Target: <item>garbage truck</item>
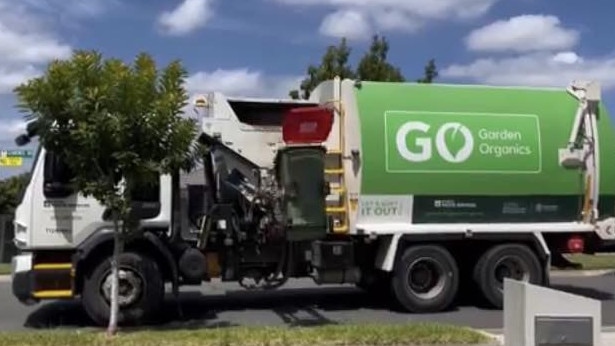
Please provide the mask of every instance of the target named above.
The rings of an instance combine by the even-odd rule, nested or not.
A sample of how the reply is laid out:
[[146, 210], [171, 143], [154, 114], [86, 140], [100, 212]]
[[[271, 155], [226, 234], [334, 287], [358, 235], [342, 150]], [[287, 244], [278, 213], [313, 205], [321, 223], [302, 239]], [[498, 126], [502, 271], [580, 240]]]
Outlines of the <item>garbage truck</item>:
[[[374, 296], [386, 294], [409, 314], [447, 310], [465, 291], [500, 309], [503, 302], [503, 281], [505, 277], [548, 286], [552, 261], [570, 253], [594, 253], [615, 239], [615, 133], [597, 81], [573, 81], [568, 88], [551, 88], [375, 82], [336, 78], [320, 83], [306, 100], [233, 97], [217, 92], [200, 95], [193, 105], [200, 129], [198, 140], [205, 148], [200, 170], [161, 175], [155, 187], [133, 192], [133, 213], [139, 220], [139, 235], [128, 241], [120, 257], [119, 324], [146, 323], [159, 314], [168, 284], [177, 295], [181, 287], [203, 285], [214, 280], [239, 283], [247, 289], [277, 289], [293, 278], [311, 278], [316, 284], [353, 284]], [[40, 147], [33, 164], [30, 181], [15, 213], [15, 244], [21, 251], [12, 260], [12, 287], [15, 298], [26, 305], [52, 299], [79, 299], [88, 315], [99, 325], [108, 321], [110, 301], [110, 262], [113, 246], [113, 225], [103, 217], [105, 210], [95, 199], [83, 197], [71, 184], [72, 176], [59, 155]], [[32, 122], [18, 140], [21, 145], [36, 137], [36, 126]], [[195, 175], [202, 180], [186, 181], [187, 175]]]

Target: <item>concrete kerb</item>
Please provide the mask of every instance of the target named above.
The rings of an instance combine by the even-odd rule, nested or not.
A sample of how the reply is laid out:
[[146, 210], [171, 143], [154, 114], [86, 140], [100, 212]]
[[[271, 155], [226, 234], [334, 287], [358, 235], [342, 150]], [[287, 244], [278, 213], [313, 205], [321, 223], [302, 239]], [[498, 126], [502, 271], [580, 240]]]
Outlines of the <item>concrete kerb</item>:
[[551, 277], [593, 277], [609, 275], [615, 274], [615, 269], [606, 269], [602, 270], [552, 270], [550, 273]]
[[494, 332], [486, 330], [476, 329], [476, 331], [484, 335], [488, 338], [491, 339], [491, 342], [485, 345], [494, 346], [500, 346], [504, 345], [504, 341], [503, 334], [502, 332], [498, 330], [498, 332]]

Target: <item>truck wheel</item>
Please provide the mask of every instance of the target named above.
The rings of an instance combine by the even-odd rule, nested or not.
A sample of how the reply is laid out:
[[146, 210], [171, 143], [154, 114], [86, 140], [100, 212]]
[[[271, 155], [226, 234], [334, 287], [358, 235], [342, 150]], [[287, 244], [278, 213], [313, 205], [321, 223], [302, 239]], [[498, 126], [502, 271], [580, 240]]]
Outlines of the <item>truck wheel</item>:
[[[155, 315], [162, 305], [164, 297], [164, 282], [156, 262], [144, 255], [132, 252], [121, 253], [119, 260], [119, 302], [118, 325], [135, 325], [145, 322]], [[110, 258], [106, 258], [97, 265], [85, 278], [82, 296], [82, 303], [87, 314], [98, 324], [102, 326], [107, 324], [110, 316], [111, 278], [111, 265]]]
[[409, 247], [404, 251], [395, 267], [391, 283], [394, 294], [400, 304], [408, 311], [417, 313], [436, 312], [444, 310], [453, 302], [459, 287], [459, 270], [456, 262], [449, 252], [443, 247], [434, 245], [422, 246]]
[[482, 293], [485, 299], [495, 308], [501, 309], [503, 305], [503, 282], [505, 277], [538, 285], [542, 280], [542, 268], [539, 259], [529, 247], [521, 244], [501, 244], [493, 247], [482, 255], [476, 264], [473, 276], [475, 281]]

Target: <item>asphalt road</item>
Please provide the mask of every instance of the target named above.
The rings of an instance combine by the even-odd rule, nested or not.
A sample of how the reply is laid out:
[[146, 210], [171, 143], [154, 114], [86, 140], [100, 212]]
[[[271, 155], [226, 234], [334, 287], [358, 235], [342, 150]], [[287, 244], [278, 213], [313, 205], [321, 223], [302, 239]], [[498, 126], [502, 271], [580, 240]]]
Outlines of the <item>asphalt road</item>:
[[[234, 284], [213, 283], [197, 288], [184, 289], [181, 300], [183, 317], [179, 317], [176, 306], [170, 299], [163, 317], [166, 321], [157, 328], [195, 328], [242, 325], [309, 325], [356, 322], [378, 322], [401, 323], [413, 321], [435, 321], [488, 329], [502, 329], [502, 312], [473, 306], [474, 302], [460, 302], [451, 311], [434, 314], [419, 315], [399, 312], [384, 299], [370, 296], [350, 286], [335, 286], [317, 287], [308, 280], [290, 281], [283, 289], [267, 292], [246, 291]], [[10, 283], [3, 281], [0, 285], [0, 330], [25, 330], [61, 327], [70, 328], [91, 326], [89, 320], [76, 302], [49, 302], [28, 307], [20, 304], [14, 299], [10, 291]], [[602, 300], [603, 326], [615, 326], [615, 274], [598, 277], [553, 278], [553, 288]]]

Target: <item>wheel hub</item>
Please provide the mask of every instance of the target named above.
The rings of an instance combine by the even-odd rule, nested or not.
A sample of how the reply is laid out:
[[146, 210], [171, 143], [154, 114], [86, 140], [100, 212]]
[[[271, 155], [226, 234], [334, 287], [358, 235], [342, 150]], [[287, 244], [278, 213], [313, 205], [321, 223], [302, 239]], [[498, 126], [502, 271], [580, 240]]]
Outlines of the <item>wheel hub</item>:
[[[128, 306], [136, 302], [139, 297], [140, 297], [143, 290], [143, 280], [138, 274], [133, 271], [124, 269], [120, 269], [118, 272], [118, 303], [120, 307]], [[110, 303], [111, 299], [112, 275], [111, 270], [103, 281], [101, 289], [104, 297], [107, 302]]]
[[499, 285], [502, 285], [505, 278], [513, 279], [519, 281], [529, 281], [529, 270], [524, 262], [515, 257], [508, 256], [500, 259], [495, 265], [494, 269], [494, 274], [495, 278]]
[[444, 269], [436, 262], [428, 258], [419, 258], [410, 265], [408, 273], [408, 285], [415, 295], [419, 296], [425, 299], [429, 299], [438, 295], [444, 289], [445, 281]]

